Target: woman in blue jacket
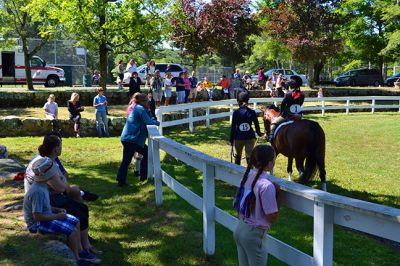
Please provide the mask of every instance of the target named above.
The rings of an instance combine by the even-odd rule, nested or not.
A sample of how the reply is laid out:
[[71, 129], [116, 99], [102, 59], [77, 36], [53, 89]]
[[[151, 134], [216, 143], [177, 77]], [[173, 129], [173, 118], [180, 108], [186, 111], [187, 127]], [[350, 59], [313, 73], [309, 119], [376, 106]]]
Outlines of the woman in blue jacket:
[[129, 186], [126, 181], [127, 174], [130, 163], [135, 152], [137, 152], [143, 155], [143, 159], [141, 160], [140, 171], [140, 180], [143, 181], [147, 179], [147, 160], [148, 148], [145, 143], [147, 135], [147, 125], [159, 125], [159, 121], [152, 120], [147, 110], [148, 108], [148, 99], [146, 95], [142, 93], [138, 95], [136, 105], [132, 111], [129, 114], [121, 135], [121, 140], [123, 147], [123, 157], [117, 176], [118, 186], [122, 187], [125, 186]]

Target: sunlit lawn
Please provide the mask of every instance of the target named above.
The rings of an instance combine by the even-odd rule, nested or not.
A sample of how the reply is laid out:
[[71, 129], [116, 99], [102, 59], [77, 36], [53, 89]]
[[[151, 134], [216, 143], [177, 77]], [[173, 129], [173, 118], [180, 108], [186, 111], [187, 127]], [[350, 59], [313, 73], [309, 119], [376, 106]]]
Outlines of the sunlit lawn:
[[[231, 232], [221, 226], [217, 226], [216, 255], [211, 257], [204, 256], [202, 249], [202, 215], [164, 186], [164, 204], [160, 207], [155, 206], [153, 185], [138, 183], [130, 171], [129, 180], [136, 185], [132, 188], [122, 189], [117, 187], [114, 179], [122, 156], [122, 147], [117, 137], [108, 139], [90, 138], [64, 138], [63, 143], [63, 153], [61, 158], [72, 177], [70, 181], [101, 195], [98, 201], [90, 203], [91, 217], [90, 234], [100, 241], [96, 246], [106, 252], [102, 257], [105, 265], [237, 265], [236, 250]], [[384, 204], [400, 209], [400, 163], [400, 126], [398, 113], [359, 113], [350, 115], [338, 114], [329, 114], [324, 117], [317, 115], [307, 116], [320, 122], [327, 135], [327, 147], [326, 164], [328, 180], [328, 188], [330, 192]], [[336, 226], [334, 234], [334, 265], [398, 265], [400, 251], [375, 239]], [[30, 260], [36, 265], [42, 265], [50, 258], [39, 255], [39, 246], [35, 236], [23, 232], [23, 223], [9, 214], [0, 212], [0, 264], [21, 265]], [[225, 122], [213, 122], [211, 129], [199, 126], [192, 135], [184, 128], [176, 128], [165, 133], [168, 137], [211, 155], [226, 160], [230, 161], [230, 148], [228, 144], [229, 123]], [[270, 232], [274, 236], [307, 253], [312, 255], [313, 222], [311, 217], [283, 208], [280, 218]], [[185, 166], [170, 156], [162, 155], [163, 169], [198, 194], [202, 194], [201, 172]], [[32, 157], [41, 141], [41, 138], [2, 138], [0, 142], [8, 147], [10, 156], [16, 158], [25, 163]], [[216, 201], [218, 206], [234, 214], [231, 205], [234, 188], [218, 182], [216, 189]], [[0, 205], [11, 200], [16, 191], [4, 183], [0, 185]], [[286, 177], [286, 159], [280, 156], [277, 161], [275, 172], [277, 176]], [[270, 258], [270, 265], [282, 265], [277, 260]], [[319, 188], [319, 183], [317, 179], [312, 185]]]

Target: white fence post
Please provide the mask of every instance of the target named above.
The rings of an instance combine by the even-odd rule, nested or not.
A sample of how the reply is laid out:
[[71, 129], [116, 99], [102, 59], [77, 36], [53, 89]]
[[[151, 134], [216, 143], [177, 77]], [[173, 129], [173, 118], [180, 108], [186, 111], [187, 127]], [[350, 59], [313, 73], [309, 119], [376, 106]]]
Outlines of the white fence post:
[[210, 107], [207, 107], [206, 110], [206, 127], [209, 128], [210, 128], [210, 117], [209, 119], [210, 111]]
[[233, 113], [233, 104], [230, 104], [230, 123], [232, 123]]
[[150, 135], [148, 142], [148, 166], [147, 177], [149, 180], [153, 179], [154, 175], [153, 157], [153, 140]]
[[191, 108], [189, 108], [189, 131], [192, 133], [194, 131], [193, 116], [193, 109]]
[[208, 255], [213, 255], [215, 251], [215, 185], [214, 181], [215, 175], [215, 167], [205, 163], [203, 165], [203, 246], [204, 252]]
[[325, 102], [323, 99], [321, 103], [322, 111], [322, 116], [326, 115], [325, 114]]
[[346, 110], [346, 114], [349, 114], [349, 110], [350, 100], [346, 100], [346, 106], [347, 106]]
[[371, 112], [374, 113], [375, 109], [375, 99], [372, 99], [372, 106], [371, 110], [372, 108]]
[[313, 249], [313, 253], [315, 265], [320, 266], [331, 266], [333, 262], [333, 207], [320, 202], [314, 202], [314, 232]]
[[161, 165], [160, 162], [160, 152], [159, 145], [158, 141], [153, 141], [152, 148], [152, 152], [154, 171], [154, 177], [155, 193], [155, 197], [156, 205], [158, 206], [162, 205], [163, 200], [162, 187]]
[[163, 133], [163, 126], [162, 128], [163, 120], [163, 116], [162, 111], [160, 108], [156, 110], [156, 115], [158, 122], [159, 120], [160, 126], [159, 124], [158, 129], [161, 136]]
[[399, 101], [399, 113], [400, 111], [400, 99]]
[[257, 108], [257, 102], [254, 102], [253, 105], [253, 110], [256, 110]]

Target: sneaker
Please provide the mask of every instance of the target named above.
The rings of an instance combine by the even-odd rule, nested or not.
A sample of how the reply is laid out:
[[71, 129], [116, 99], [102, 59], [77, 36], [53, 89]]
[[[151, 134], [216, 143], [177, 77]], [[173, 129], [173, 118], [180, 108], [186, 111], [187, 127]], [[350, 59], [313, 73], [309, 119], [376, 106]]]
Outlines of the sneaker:
[[86, 250], [84, 250], [80, 253], [79, 254], [80, 260], [81, 260], [93, 263], [94, 264], [99, 264], [101, 263], [101, 259], [99, 259], [94, 255], [90, 253]]
[[97, 194], [91, 193], [88, 191], [83, 191], [84, 193], [85, 194], [81, 197], [86, 201], [93, 201], [97, 200], [99, 196]]
[[132, 187], [133, 185], [132, 184], [124, 183], [118, 183], [118, 187]]

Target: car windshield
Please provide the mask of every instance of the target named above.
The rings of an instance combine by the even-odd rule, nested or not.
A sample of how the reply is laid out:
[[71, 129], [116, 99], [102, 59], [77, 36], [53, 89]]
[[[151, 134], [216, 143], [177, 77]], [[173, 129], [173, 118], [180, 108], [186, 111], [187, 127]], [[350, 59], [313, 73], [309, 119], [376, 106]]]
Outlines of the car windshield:
[[354, 71], [349, 71], [345, 72], [342, 76], [350, 76], [354, 74]]

